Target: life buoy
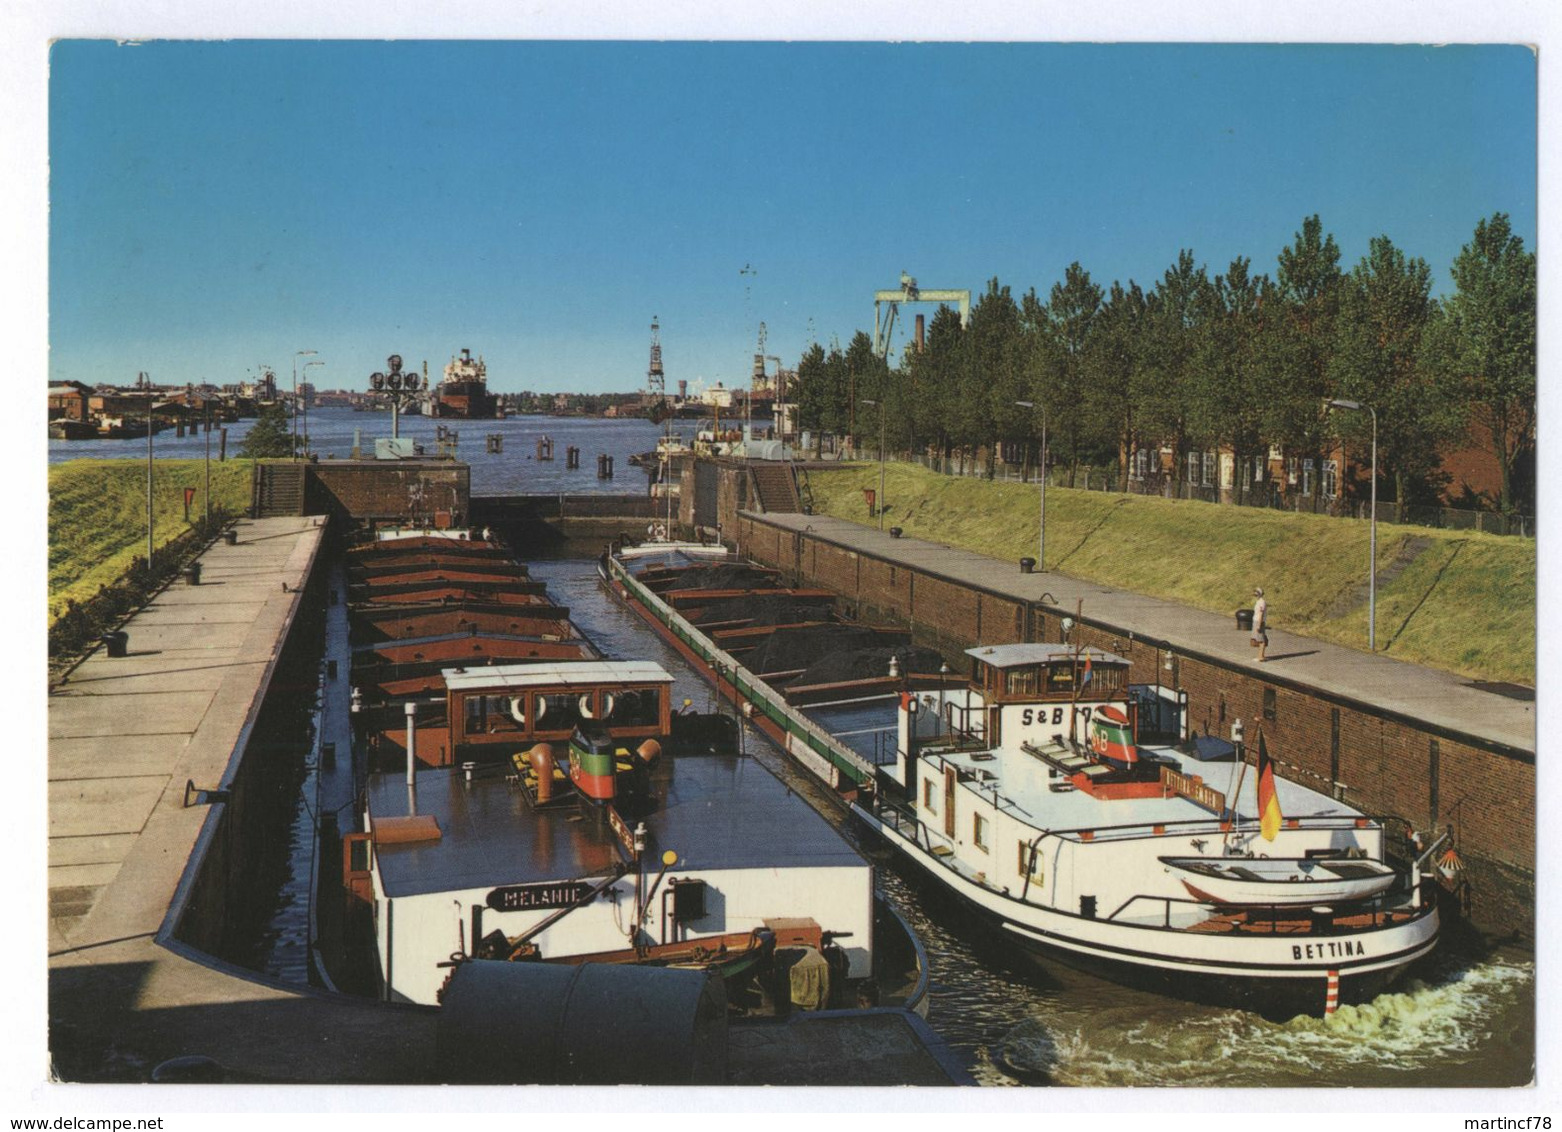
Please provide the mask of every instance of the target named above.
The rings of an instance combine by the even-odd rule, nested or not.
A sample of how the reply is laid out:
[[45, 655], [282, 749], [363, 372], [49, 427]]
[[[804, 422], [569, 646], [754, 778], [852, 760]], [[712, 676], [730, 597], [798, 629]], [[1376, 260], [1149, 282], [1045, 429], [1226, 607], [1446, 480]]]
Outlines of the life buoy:
[[[580, 715], [586, 719], [597, 719], [598, 715], [592, 710], [592, 693], [586, 693], [579, 696], [578, 705]], [[603, 692], [601, 696], [601, 718], [611, 717], [615, 704], [614, 695], [610, 692]]]
[[526, 724], [525, 705], [525, 696], [515, 696], [510, 699], [510, 713], [513, 719], [519, 724]]

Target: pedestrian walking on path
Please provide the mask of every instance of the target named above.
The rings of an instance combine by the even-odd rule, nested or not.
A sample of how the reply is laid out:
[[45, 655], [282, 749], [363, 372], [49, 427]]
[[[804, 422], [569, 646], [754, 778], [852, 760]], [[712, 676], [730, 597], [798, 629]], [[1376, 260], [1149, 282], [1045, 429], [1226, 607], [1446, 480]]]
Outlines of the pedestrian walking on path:
[[1267, 604], [1262, 587], [1254, 590], [1255, 601], [1253, 610], [1252, 643], [1258, 650], [1257, 660], [1261, 663], [1265, 661], [1268, 642]]

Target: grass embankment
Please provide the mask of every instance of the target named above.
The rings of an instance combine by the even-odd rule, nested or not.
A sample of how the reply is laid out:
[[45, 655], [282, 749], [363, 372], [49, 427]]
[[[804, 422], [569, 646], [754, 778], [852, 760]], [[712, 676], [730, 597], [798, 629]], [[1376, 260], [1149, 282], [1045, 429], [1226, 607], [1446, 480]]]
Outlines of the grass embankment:
[[[81, 603], [120, 579], [135, 558], [146, 555], [146, 464], [134, 460], [74, 460], [49, 466], [49, 620], [52, 625], [73, 599]], [[184, 519], [184, 487], [197, 489], [191, 504], [192, 520], [205, 516], [205, 463], [200, 460], [156, 460], [153, 471], [154, 541], [159, 548], [190, 529]], [[246, 512], [250, 503], [252, 460], [233, 460], [211, 463], [212, 509], [234, 514]]]
[[[1367, 645], [1368, 522], [1304, 514], [1049, 487], [1047, 494], [1047, 567], [1069, 575], [1223, 614], [1251, 604], [1254, 586], [1265, 588], [1272, 624], [1284, 630], [1364, 650]], [[1535, 684], [1535, 541], [1378, 523], [1378, 649], [1387, 655], [1477, 679]], [[1012, 561], [1037, 552], [1038, 498], [1036, 486], [942, 476], [912, 465], [890, 464], [886, 470], [884, 523], [912, 535]], [[808, 473], [817, 512], [863, 523], [871, 523], [862, 489], [878, 487], [879, 467], [859, 465]]]

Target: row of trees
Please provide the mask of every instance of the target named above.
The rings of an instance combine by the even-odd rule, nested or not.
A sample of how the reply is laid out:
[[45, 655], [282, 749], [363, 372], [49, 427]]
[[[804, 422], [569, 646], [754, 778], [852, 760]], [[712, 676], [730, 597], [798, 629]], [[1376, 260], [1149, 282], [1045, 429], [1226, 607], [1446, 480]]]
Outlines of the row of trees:
[[1341, 269], [1339, 247], [1314, 214], [1279, 254], [1274, 275], [1256, 274], [1243, 256], [1214, 276], [1186, 249], [1148, 291], [1132, 280], [1102, 289], [1076, 261], [1044, 299], [1032, 289], [1017, 299], [995, 277], [973, 306], [967, 328], [948, 306], [933, 314], [922, 351], [907, 350], [893, 371], [860, 330], [845, 349], [812, 345], [800, 360], [795, 395], [803, 428], [855, 434], [876, 445], [881, 426], [896, 450], [986, 450], [989, 474], [997, 447], [1015, 443], [1035, 451], [1045, 415], [1050, 463], [1065, 466], [1070, 484], [1081, 465], [1117, 463], [1122, 484], [1136, 450], [1170, 444], [1182, 469], [1186, 451], [1219, 448], [1233, 452], [1239, 468], [1277, 444], [1293, 455], [1321, 460], [1338, 438], [1365, 443], [1370, 425], [1367, 413], [1329, 413], [1329, 399], [1354, 400], [1377, 410], [1380, 469], [1401, 502], [1418, 502], [1437, 492], [1439, 453], [1470, 439], [1488, 443], [1501, 471], [1501, 509], [1511, 511], [1530, 500], [1518, 498], [1518, 470], [1532, 452], [1535, 424], [1536, 259], [1500, 212], [1480, 222], [1453, 265], [1454, 292], [1443, 302], [1432, 298], [1429, 266], [1380, 235], [1354, 269]]

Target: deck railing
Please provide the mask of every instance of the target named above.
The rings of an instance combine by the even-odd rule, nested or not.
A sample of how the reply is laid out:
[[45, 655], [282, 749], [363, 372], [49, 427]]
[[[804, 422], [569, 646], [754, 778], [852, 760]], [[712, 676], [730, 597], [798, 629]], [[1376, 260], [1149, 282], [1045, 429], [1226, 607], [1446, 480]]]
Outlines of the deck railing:
[[681, 642], [707, 665], [741, 697], [787, 735], [789, 752], [796, 754], [792, 741], [796, 740], [831, 768], [838, 780], [843, 777], [858, 786], [871, 785], [874, 779], [874, 765], [837, 740], [821, 727], [786, 703], [778, 694], [729, 654], [715, 646], [696, 628], [638, 580], [617, 559], [609, 559], [609, 568], [613, 578], [619, 582]]

